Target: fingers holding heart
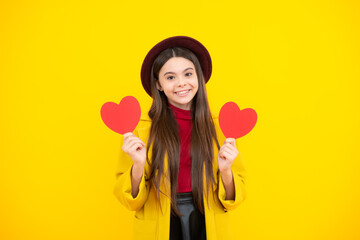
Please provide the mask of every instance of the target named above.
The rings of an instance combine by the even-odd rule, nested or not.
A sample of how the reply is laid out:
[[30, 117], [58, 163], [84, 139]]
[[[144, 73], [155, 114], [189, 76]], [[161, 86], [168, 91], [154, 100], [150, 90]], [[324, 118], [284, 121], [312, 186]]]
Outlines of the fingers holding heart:
[[134, 137], [129, 138], [128, 141], [128, 145], [130, 148], [139, 143], [141, 144], [139, 145], [145, 145], [140, 139], [134, 136]]
[[226, 138], [224, 142], [224, 144], [228, 143], [236, 148], [236, 145], [235, 138]]
[[236, 147], [236, 143], [234, 138], [226, 138], [223, 145], [220, 149], [219, 152], [225, 151], [232, 155], [234, 153], [236, 153], [236, 156], [238, 152]]
[[238, 154], [238, 151], [236, 147], [235, 140], [234, 138], [229, 138], [225, 140], [224, 143], [219, 150], [218, 157], [218, 164], [220, 172], [229, 170]]
[[230, 159], [232, 155], [231, 154], [231, 153], [224, 151], [223, 152], [219, 152], [219, 156], [223, 159]]
[[131, 132], [124, 134], [123, 137], [123, 144], [127, 146], [130, 140], [134, 137], [136, 136]]
[[124, 133], [124, 143], [122, 148], [125, 152], [129, 153], [133, 152], [137, 150], [141, 150], [145, 145], [145, 144], [141, 139], [137, 137], [133, 134], [132, 133], [130, 134], [126, 133], [125, 135]]
[[226, 159], [234, 160], [238, 154], [238, 151], [235, 146], [234, 146], [230, 143], [226, 143], [220, 148], [219, 153], [219, 155], [221, 158]]
[[132, 140], [131, 141], [129, 144], [129, 150], [132, 151], [141, 150], [142, 148], [145, 144], [140, 140], [140, 141], [136, 139]]
[[137, 137], [132, 133], [127, 133], [123, 135], [124, 139], [123, 145], [122, 148], [123, 151], [128, 154], [134, 163], [135, 164], [143, 166], [145, 165], [146, 157], [146, 151], [145, 144], [141, 139]]

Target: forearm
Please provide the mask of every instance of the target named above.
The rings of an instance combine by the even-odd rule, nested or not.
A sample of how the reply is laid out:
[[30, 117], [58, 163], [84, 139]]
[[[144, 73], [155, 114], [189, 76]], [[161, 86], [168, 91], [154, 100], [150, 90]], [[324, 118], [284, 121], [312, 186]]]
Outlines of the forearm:
[[132, 195], [134, 199], [137, 195], [139, 191], [139, 186], [142, 178], [143, 170], [143, 166], [133, 165], [132, 167], [131, 176], [132, 194]]
[[231, 170], [227, 170], [229, 171], [220, 172], [222, 181], [223, 182], [226, 194], [226, 199], [224, 200], [235, 200], [235, 189], [233, 176]]

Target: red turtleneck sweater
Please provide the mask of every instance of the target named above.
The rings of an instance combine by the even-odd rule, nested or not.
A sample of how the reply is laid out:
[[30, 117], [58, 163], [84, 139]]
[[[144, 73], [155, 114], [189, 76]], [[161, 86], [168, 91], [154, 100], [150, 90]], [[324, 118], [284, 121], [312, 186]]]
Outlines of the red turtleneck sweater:
[[190, 153], [191, 149], [191, 141], [192, 123], [191, 110], [184, 110], [174, 106], [169, 103], [169, 104], [176, 119], [179, 127], [179, 133], [181, 145], [180, 151], [180, 159], [178, 179], [178, 193], [188, 192], [192, 192], [191, 181], [191, 157]]

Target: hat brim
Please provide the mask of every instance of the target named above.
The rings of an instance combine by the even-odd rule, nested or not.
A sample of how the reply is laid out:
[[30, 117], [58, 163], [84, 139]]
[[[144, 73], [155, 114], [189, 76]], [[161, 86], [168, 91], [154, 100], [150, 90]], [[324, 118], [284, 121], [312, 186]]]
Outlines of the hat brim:
[[165, 39], [157, 44], [149, 51], [144, 60], [141, 69], [141, 78], [142, 84], [146, 92], [151, 96], [151, 92], [150, 79], [151, 69], [153, 62], [158, 55], [160, 53], [164, 50], [168, 48], [175, 47], [182, 47], [186, 48], [190, 50], [195, 54], [199, 61], [201, 66], [204, 77], [205, 82], [208, 82], [210, 78], [212, 70], [212, 64], [210, 55], [206, 48], [198, 41], [192, 38], [185, 36], [176, 36]]

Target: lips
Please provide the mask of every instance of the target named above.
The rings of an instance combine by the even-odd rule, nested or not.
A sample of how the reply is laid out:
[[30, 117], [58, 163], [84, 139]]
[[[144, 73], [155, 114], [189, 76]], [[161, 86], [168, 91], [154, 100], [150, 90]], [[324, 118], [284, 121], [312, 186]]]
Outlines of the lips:
[[184, 90], [176, 92], [175, 93], [176, 95], [181, 96], [187, 95], [187, 94], [190, 90], [189, 88], [188, 90]]

